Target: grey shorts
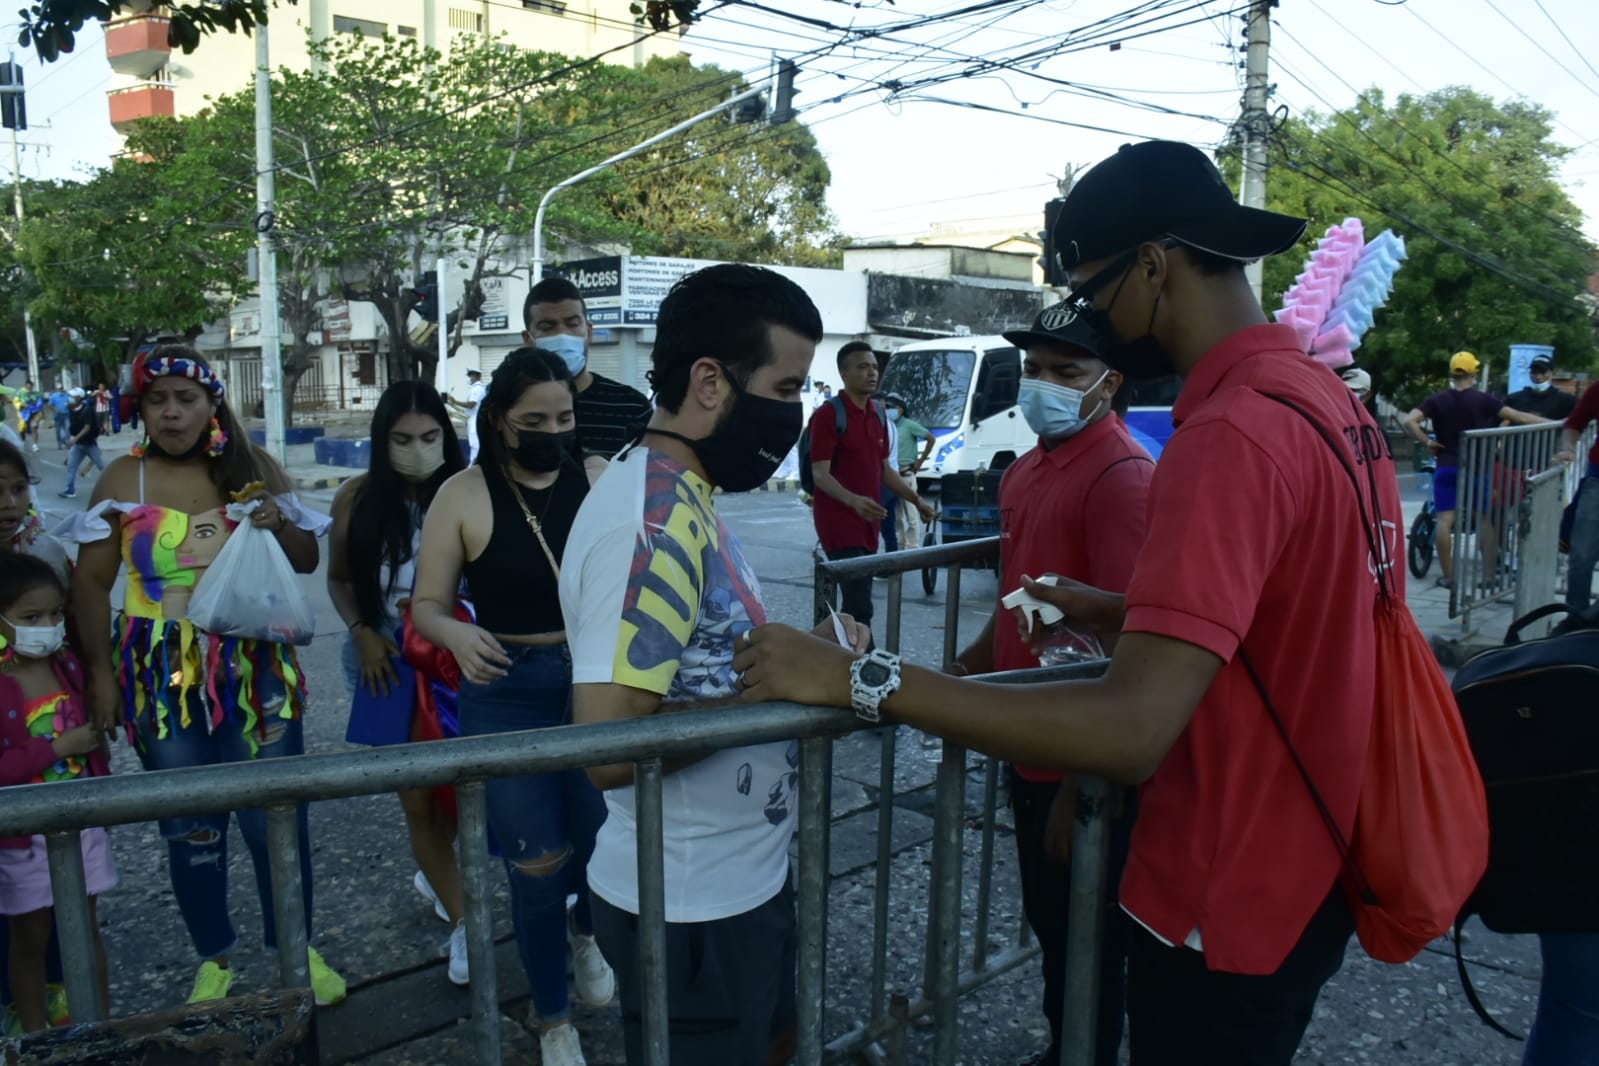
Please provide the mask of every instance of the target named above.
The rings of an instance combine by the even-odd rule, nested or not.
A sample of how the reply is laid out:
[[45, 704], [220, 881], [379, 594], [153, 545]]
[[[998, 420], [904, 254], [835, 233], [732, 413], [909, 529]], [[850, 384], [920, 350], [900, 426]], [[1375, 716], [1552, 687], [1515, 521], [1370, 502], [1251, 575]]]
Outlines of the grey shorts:
[[[795, 997], [797, 932], [793, 891], [786, 885], [777, 895], [751, 911], [714, 922], [666, 925], [666, 940], [670, 1057], [670, 1066], [765, 1066], [771, 1042], [792, 1032], [797, 1020]], [[614, 907], [595, 894], [591, 901], [595, 935], [618, 980], [628, 1066], [642, 1066], [642, 972], [639, 966], [639, 917]]]

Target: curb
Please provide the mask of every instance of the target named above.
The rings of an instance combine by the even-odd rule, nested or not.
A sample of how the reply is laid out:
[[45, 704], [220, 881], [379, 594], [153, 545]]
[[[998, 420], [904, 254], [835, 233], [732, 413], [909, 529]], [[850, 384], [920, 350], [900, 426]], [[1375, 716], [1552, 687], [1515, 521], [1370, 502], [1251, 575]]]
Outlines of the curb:
[[316, 477], [309, 477], [296, 475], [294, 479], [296, 488], [301, 491], [308, 491], [334, 489], [341, 487], [345, 482], [358, 475], [361, 471], [353, 471], [349, 473], [330, 476]]
[[755, 491], [770, 492], [798, 492], [799, 484], [798, 479], [774, 479], [769, 480], [764, 484], [758, 487]]

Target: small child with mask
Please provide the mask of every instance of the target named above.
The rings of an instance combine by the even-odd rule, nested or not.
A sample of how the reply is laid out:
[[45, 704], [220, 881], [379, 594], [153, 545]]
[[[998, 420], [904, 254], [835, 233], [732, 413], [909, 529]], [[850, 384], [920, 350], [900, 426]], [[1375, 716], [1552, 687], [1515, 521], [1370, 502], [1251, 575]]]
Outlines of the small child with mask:
[[[0, 655], [0, 786], [46, 783], [110, 773], [103, 739], [87, 722], [83, 669], [77, 657], [64, 646], [66, 593], [53, 567], [33, 556], [0, 552], [0, 634], [5, 643]], [[46, 955], [52, 928], [53, 897], [44, 836], [0, 838], [0, 913], [8, 917], [9, 947], [8, 969], [13, 987], [15, 1026], [25, 1033], [47, 1028]], [[102, 1015], [109, 1011], [106, 955], [95, 914], [95, 897], [118, 884], [118, 876], [104, 828], [92, 828], [81, 832], [83, 862], [98, 971]]]

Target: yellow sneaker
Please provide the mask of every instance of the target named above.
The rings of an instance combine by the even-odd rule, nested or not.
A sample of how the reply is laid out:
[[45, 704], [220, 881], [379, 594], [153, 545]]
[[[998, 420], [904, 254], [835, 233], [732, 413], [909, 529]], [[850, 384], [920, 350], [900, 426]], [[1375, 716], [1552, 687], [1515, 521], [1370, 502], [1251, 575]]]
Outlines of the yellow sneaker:
[[213, 961], [208, 960], [200, 967], [187, 1002], [191, 1004], [220, 1000], [226, 998], [234, 978], [231, 970], [223, 968]]
[[324, 1007], [334, 1005], [344, 1000], [347, 995], [347, 984], [344, 978], [331, 968], [313, 947], [309, 951], [309, 968], [312, 988], [317, 1006]]
[[64, 985], [51, 983], [46, 985], [47, 999], [47, 1012], [50, 1024], [54, 1026], [64, 1026], [70, 1024], [70, 1014]]

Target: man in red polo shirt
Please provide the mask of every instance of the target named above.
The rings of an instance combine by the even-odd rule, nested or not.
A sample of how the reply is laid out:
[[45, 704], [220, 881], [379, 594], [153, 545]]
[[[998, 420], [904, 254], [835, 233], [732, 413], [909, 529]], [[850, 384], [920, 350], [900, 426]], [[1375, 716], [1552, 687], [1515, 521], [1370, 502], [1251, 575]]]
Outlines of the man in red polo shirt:
[[[900, 664], [881, 650], [861, 659], [779, 625], [753, 630], [735, 661], [747, 699], [853, 706], [866, 718], [882, 713], [998, 757], [1142, 784], [1131, 853], [1120, 887], [1120, 903], [1129, 916], [1127, 990], [1131, 1061], [1139, 1066], [1205, 1063], [1288, 1066], [1325, 983], [1340, 967], [1354, 921], [1337, 883], [1343, 856], [1293, 758], [1297, 754], [1341, 834], [1351, 833], [1371, 729], [1378, 574], [1403, 595], [1398, 484], [1382, 433], [1333, 372], [1307, 358], [1291, 328], [1270, 324], [1241, 269], [1245, 262], [1295, 248], [1305, 221], [1237, 205], [1215, 165], [1198, 149], [1171, 141], [1127, 145], [1076, 182], [1052, 231], [1053, 249], [1074, 286], [1070, 301], [1107, 339], [1106, 362], [1131, 378], [1180, 373], [1186, 380], [1172, 416], [1177, 426], [1151, 481], [1148, 535], [1125, 598], [1085, 587], [1028, 586], [1077, 620], [1122, 633], [1104, 678], [996, 691], [977, 682]], [[1286, 740], [1271, 720], [1262, 689], [1282, 719]], [[1372, 515], [1373, 529], [1362, 529], [1359, 500]]]
[[[1100, 340], [1071, 307], [1057, 304], [1040, 312], [1032, 328], [1003, 334], [1025, 354], [1018, 406], [1040, 441], [1006, 470], [1000, 489], [1002, 594], [1021, 586], [1022, 576], [1055, 573], [1106, 591], [1125, 592], [1144, 539], [1148, 492], [1155, 464], [1122, 423], [1132, 392], [1099, 355]], [[1043, 1009], [1052, 1031], [1049, 1047], [1031, 1062], [1053, 1065], [1060, 1057], [1070, 885], [1069, 845], [1076, 799], [1075, 783], [1057, 770], [1013, 763], [1009, 785], [1024, 911], [1042, 949]], [[981, 635], [945, 669], [957, 676], [1038, 667], [1041, 661], [1024, 640], [1010, 612], [996, 601], [995, 611]], [[1123, 938], [1116, 923], [1102, 953], [1096, 1066], [1116, 1066], [1123, 1027]], [[1127, 850], [1133, 810], [1129, 803], [1113, 824], [1109, 885], [1112, 897]]]
[[[1585, 614], [1590, 610], [1592, 574], [1599, 561], [1599, 443], [1595, 443], [1586, 459], [1586, 472], [1579, 489], [1569, 539], [1569, 557], [1567, 605], [1574, 614]], [[1555, 461], [1568, 463], [1576, 459], [1575, 451], [1582, 434], [1590, 424], [1599, 419], [1599, 381], [1588, 386], [1577, 404], [1564, 423], [1562, 448], [1554, 457]]]
[[[829, 560], [844, 560], [876, 553], [882, 522], [887, 512], [880, 501], [884, 486], [917, 508], [927, 522], [935, 512], [917, 493], [914, 484], [899, 474], [888, 420], [883, 406], [872, 398], [878, 385], [879, 370], [875, 353], [865, 341], [851, 341], [842, 346], [836, 358], [843, 385], [842, 394], [818, 405], [810, 420], [810, 450], [815, 488], [813, 517], [821, 545]], [[843, 611], [868, 626], [874, 614], [870, 577], [840, 583]], [[844, 432], [837, 431], [840, 411], [845, 415]]]

